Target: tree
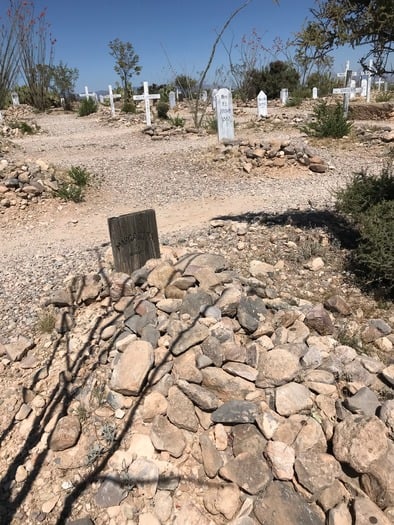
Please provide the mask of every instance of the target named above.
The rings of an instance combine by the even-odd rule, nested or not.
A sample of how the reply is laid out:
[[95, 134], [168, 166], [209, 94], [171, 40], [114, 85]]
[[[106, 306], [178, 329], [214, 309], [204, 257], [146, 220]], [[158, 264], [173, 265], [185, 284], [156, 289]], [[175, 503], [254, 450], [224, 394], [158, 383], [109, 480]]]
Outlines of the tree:
[[123, 92], [124, 100], [123, 105], [125, 105], [131, 100], [132, 90], [130, 81], [133, 74], [139, 75], [142, 68], [138, 65], [139, 61], [139, 57], [135, 52], [133, 46], [130, 42], [124, 42], [117, 38], [109, 42], [110, 55], [114, 57], [116, 61], [114, 68], [115, 72], [120, 76], [123, 87]]
[[353, 47], [365, 45], [368, 49], [359, 62], [365, 69], [369, 69], [368, 60], [373, 58], [373, 72], [380, 76], [386, 73], [394, 73], [393, 66], [387, 63], [391, 54], [394, 50], [394, 17], [393, 0], [317, 0], [317, 7], [310, 10], [314, 18], [297, 34], [297, 42], [300, 47], [312, 45], [315, 49], [315, 57], [323, 58], [335, 47], [348, 44]]
[[19, 62], [16, 32], [18, 18], [14, 15], [18, 12], [9, 9], [6, 16], [0, 19], [2, 22], [0, 28], [0, 108], [4, 107], [9, 93], [16, 81], [18, 70], [18, 66]]
[[187, 75], [182, 74], [184, 75], [177, 75], [174, 81], [175, 86], [181, 90], [183, 96], [188, 99], [191, 99], [194, 91], [195, 91], [197, 84], [197, 80]]
[[67, 111], [71, 109], [71, 103], [72, 93], [75, 87], [75, 84], [78, 78], [79, 74], [78, 70], [75, 68], [71, 68], [69, 67], [61, 61], [58, 65], [52, 67], [51, 75], [52, 79], [51, 86], [53, 90], [59, 99], [64, 98], [64, 107]]
[[26, 1], [16, 3], [11, 0], [10, 5], [11, 16], [16, 18], [17, 22], [16, 27], [16, 34], [19, 56], [20, 71], [29, 89], [29, 93], [30, 103], [39, 110], [43, 110], [47, 108], [49, 103], [49, 89], [54, 50], [54, 45], [56, 41], [49, 32], [49, 25], [46, 19], [46, 9], [42, 10], [37, 17], [35, 16], [34, 7], [34, 3]]

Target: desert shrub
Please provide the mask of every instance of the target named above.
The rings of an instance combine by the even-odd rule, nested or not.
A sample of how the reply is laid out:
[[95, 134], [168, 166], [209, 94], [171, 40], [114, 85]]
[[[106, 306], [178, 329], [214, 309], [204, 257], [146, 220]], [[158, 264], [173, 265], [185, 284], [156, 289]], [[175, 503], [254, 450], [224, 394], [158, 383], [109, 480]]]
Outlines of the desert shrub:
[[393, 97], [394, 99], [394, 92], [387, 91], [387, 92], [378, 93], [375, 98], [376, 102], [380, 103], [381, 102], [390, 102]]
[[92, 98], [85, 98], [81, 101], [79, 109], [79, 116], [83, 117], [91, 114], [97, 111], [97, 105], [96, 101]]
[[296, 96], [292, 96], [287, 99], [286, 104], [287, 107], [298, 107], [302, 104], [303, 100], [303, 98], [295, 95]]
[[359, 266], [364, 271], [369, 282], [384, 285], [390, 293], [394, 292], [394, 200], [385, 200], [369, 209], [366, 214], [360, 216], [359, 228], [361, 237], [360, 242], [355, 253], [355, 259]]
[[394, 184], [393, 163], [390, 159], [377, 176], [369, 175], [364, 171], [360, 173], [356, 173], [346, 187], [336, 192], [336, 206], [339, 212], [346, 214], [359, 232], [358, 244], [353, 254], [353, 262], [368, 283], [373, 285], [384, 286], [390, 296], [394, 291]]
[[90, 176], [86, 169], [79, 166], [73, 166], [69, 169], [68, 173], [70, 177], [75, 184], [80, 187], [84, 187], [88, 184]]
[[209, 117], [205, 122], [205, 127], [209, 133], [217, 133], [218, 129], [218, 122], [216, 117]]
[[18, 129], [24, 134], [33, 134], [38, 132], [40, 128], [37, 124], [31, 125], [24, 121], [14, 121], [9, 123], [9, 127], [10, 127], [14, 129]]
[[79, 166], [72, 166], [67, 173], [67, 180], [61, 181], [58, 186], [58, 188], [55, 192], [56, 195], [66, 201], [81, 202], [83, 199], [83, 190], [87, 185], [90, 178], [90, 174], [86, 170], [86, 169]]
[[185, 119], [176, 115], [178, 116], [172, 117], [170, 118], [171, 124], [176, 127], [184, 127], [185, 123]]
[[353, 174], [351, 181], [342, 189], [338, 190], [335, 195], [336, 199], [336, 207], [338, 211], [351, 217], [354, 221], [358, 221], [360, 217], [372, 207], [384, 201], [394, 201], [394, 184], [393, 163], [389, 161], [382, 169], [379, 175], [375, 176], [369, 174], [364, 170], [358, 173]]
[[43, 310], [40, 314], [37, 321], [37, 330], [41, 333], [50, 333], [54, 330], [56, 322], [56, 316], [54, 311], [48, 308]]
[[125, 113], [132, 113], [132, 114], [136, 113], [136, 106], [134, 102], [135, 101], [129, 101], [125, 102], [122, 107], [122, 111]]
[[168, 103], [160, 100], [157, 104], [156, 108], [158, 117], [161, 119], [168, 119], [168, 112], [170, 108]]
[[344, 115], [342, 106], [338, 103], [335, 105], [329, 105], [323, 101], [317, 104], [313, 110], [314, 116], [314, 120], [308, 123], [300, 129], [308, 134], [321, 138], [325, 137], [340, 138], [350, 133], [352, 125], [346, 118]]

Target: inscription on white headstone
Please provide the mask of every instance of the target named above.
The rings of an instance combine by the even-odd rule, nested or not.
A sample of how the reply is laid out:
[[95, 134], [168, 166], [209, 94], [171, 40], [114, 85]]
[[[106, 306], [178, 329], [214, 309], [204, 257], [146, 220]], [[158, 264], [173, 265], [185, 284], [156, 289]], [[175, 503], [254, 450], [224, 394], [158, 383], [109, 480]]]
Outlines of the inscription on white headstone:
[[150, 102], [150, 100], [156, 99], [160, 99], [160, 94], [149, 94], [149, 89], [148, 82], [144, 80], [143, 85], [144, 93], [141, 95], [137, 95], [133, 96], [133, 99], [137, 101], [144, 100], [145, 104], [145, 111], [146, 121], [147, 127], [151, 125]]
[[217, 118], [218, 132], [218, 136], [220, 142], [225, 139], [230, 140], [234, 140], [234, 123], [233, 112], [232, 95], [230, 91], [226, 88], [222, 88], [217, 91], [216, 100], [217, 105], [216, 108]]
[[169, 105], [170, 109], [173, 109], [176, 105], [176, 95], [174, 91], [170, 91], [168, 95], [169, 97]]
[[267, 107], [267, 95], [262, 91], [260, 91], [257, 98], [258, 116], [259, 117], [267, 117], [268, 112]]
[[17, 106], [20, 105], [19, 96], [17, 92], [12, 92], [11, 95], [12, 102], [13, 106]]

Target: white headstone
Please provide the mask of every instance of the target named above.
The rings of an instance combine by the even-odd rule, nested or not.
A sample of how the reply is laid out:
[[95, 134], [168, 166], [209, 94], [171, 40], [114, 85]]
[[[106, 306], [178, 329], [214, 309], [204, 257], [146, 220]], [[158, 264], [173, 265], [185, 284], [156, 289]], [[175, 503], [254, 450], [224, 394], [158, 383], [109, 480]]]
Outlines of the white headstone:
[[202, 90], [201, 96], [201, 100], [202, 102], [206, 102], [208, 98], [208, 94], [206, 90], [204, 90], [203, 92]]
[[13, 106], [17, 106], [20, 105], [19, 96], [17, 92], [12, 92], [11, 94], [12, 102]]
[[147, 81], [144, 81], [143, 84], [144, 93], [141, 95], [137, 95], [133, 96], [133, 99], [138, 101], [143, 100], [144, 100], [145, 104], [145, 111], [146, 121], [147, 127], [151, 125], [150, 102], [150, 100], [156, 99], [160, 99], [160, 94], [149, 94], [149, 86]]
[[176, 95], [174, 91], [170, 91], [169, 94], [169, 105], [170, 109], [173, 109], [176, 105]]
[[367, 96], [368, 83], [368, 79], [367, 78], [363, 78], [361, 81], [361, 96], [366, 98]]
[[4, 119], [3, 115], [2, 114], [0, 110], [0, 121], [1, 123]]
[[318, 91], [317, 87], [313, 87], [312, 92], [312, 99], [317, 99], [318, 97]]
[[215, 111], [216, 107], [216, 96], [218, 92], [218, 88], [217, 90], [216, 88], [212, 90], [212, 107]]
[[109, 96], [111, 111], [112, 116], [115, 116], [115, 112], [114, 99], [113, 94], [112, 87], [110, 84], [108, 87], [109, 92]]
[[280, 100], [282, 105], [286, 105], [288, 98], [288, 89], [286, 88], [282, 88], [280, 92]]
[[234, 124], [233, 111], [232, 96], [231, 91], [226, 88], [222, 88], [217, 91], [216, 97], [216, 112], [217, 116], [218, 136], [219, 141], [226, 139], [230, 140], [234, 140]]
[[350, 83], [351, 90], [350, 95], [350, 99], [354, 99], [356, 95], [356, 81], [352, 79]]
[[267, 117], [268, 113], [267, 108], [267, 95], [262, 91], [260, 91], [258, 95], [257, 99], [258, 117]]
[[100, 94], [99, 97], [99, 101], [102, 105], [104, 102], [104, 96]]

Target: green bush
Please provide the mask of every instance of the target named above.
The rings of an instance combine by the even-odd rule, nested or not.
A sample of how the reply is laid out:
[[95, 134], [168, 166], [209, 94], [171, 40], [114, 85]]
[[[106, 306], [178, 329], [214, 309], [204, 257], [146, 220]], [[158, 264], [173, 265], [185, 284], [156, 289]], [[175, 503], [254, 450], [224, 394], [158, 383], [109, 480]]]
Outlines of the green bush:
[[157, 104], [156, 108], [157, 110], [157, 114], [160, 119], [168, 119], [168, 112], [170, 108], [168, 103], [160, 100]]
[[369, 282], [375, 284], [384, 285], [389, 293], [394, 292], [394, 200], [385, 200], [369, 209], [367, 213], [360, 217], [359, 227], [361, 238], [355, 254], [355, 259], [358, 264], [365, 273]]
[[97, 105], [96, 101], [92, 98], [85, 98], [81, 101], [79, 109], [79, 116], [83, 117], [91, 114], [97, 111]]
[[372, 285], [384, 286], [390, 296], [394, 291], [394, 184], [393, 161], [389, 160], [378, 176], [368, 175], [365, 171], [355, 174], [347, 186], [336, 193], [336, 208], [350, 218], [359, 233], [358, 244], [353, 255], [353, 260], [357, 269], [361, 271], [367, 282]]
[[24, 121], [14, 121], [9, 123], [9, 127], [13, 128], [14, 129], [18, 129], [24, 134], [34, 134], [38, 132], [40, 128], [37, 124], [31, 125]]
[[207, 119], [205, 123], [205, 127], [209, 133], [217, 133], [218, 129], [218, 122], [216, 117], [211, 117]]
[[344, 189], [340, 189], [335, 193], [336, 201], [336, 209], [340, 212], [350, 216], [354, 220], [358, 221], [360, 217], [372, 207], [384, 201], [390, 201], [394, 200], [394, 179], [392, 162], [388, 162], [382, 169], [379, 175], [375, 176], [368, 174], [365, 170], [354, 174], [351, 180]]
[[84, 187], [88, 184], [90, 176], [90, 175], [86, 170], [86, 169], [79, 166], [73, 166], [69, 169], [68, 173], [70, 177], [75, 184], [80, 187]]
[[172, 117], [170, 118], [171, 124], [176, 127], [184, 127], [185, 123], [185, 119], [176, 115], [178, 116]]
[[73, 166], [68, 170], [67, 175], [69, 179], [68, 181], [61, 181], [58, 186], [58, 188], [55, 193], [56, 195], [66, 201], [81, 202], [83, 199], [83, 190], [87, 185], [90, 178], [90, 174], [86, 170], [86, 169], [79, 166]]
[[128, 101], [124, 103], [122, 107], [122, 111], [125, 113], [132, 113], [132, 114], [136, 113], [136, 106], [134, 102], [135, 101]]
[[321, 138], [325, 137], [340, 138], [346, 135], [348, 135], [351, 130], [352, 124], [345, 119], [342, 106], [338, 103], [334, 106], [330, 106], [325, 102], [323, 101], [316, 105], [313, 111], [315, 119], [300, 129], [306, 133]]

